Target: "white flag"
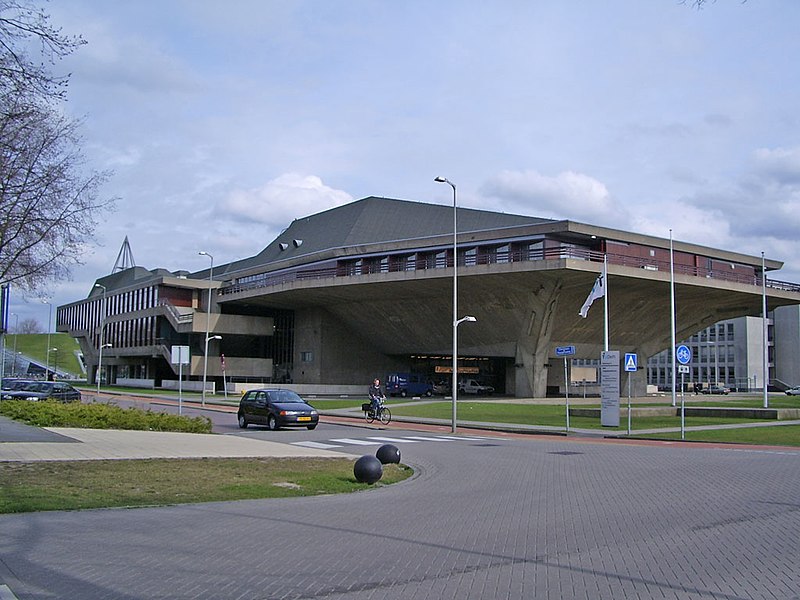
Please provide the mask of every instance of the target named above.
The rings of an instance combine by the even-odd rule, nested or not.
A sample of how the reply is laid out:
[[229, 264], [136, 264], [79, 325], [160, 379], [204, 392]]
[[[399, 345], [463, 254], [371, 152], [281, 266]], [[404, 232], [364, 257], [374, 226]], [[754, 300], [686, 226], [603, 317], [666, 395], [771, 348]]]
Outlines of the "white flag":
[[603, 275], [600, 275], [595, 282], [593, 287], [589, 295], [580, 310], [579, 315], [584, 318], [586, 318], [590, 307], [595, 300], [605, 296], [605, 288]]

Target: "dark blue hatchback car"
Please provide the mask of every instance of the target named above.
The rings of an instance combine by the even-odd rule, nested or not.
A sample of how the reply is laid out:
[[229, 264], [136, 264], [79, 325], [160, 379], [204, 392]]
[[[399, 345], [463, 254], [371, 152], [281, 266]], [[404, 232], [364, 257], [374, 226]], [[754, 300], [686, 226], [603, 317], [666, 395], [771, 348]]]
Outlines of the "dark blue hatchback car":
[[260, 424], [265, 425], [271, 430], [276, 430], [282, 427], [307, 427], [310, 431], [317, 427], [319, 416], [318, 412], [293, 391], [282, 389], [257, 389], [246, 392], [240, 401], [238, 413], [238, 423], [240, 428], [245, 428], [250, 424]]

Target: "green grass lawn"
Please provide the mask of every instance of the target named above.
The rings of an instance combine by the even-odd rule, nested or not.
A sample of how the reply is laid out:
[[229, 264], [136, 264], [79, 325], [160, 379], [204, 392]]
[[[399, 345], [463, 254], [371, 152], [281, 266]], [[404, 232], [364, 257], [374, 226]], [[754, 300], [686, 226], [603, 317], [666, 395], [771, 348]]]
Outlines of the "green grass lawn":
[[[66, 371], [77, 377], [85, 377], [77, 355], [80, 351], [80, 347], [77, 341], [66, 333], [50, 333], [49, 337], [50, 347], [58, 349], [50, 352], [50, 364], [62, 371]], [[47, 360], [48, 334], [8, 334], [4, 336], [6, 350], [19, 352], [46, 365]], [[5, 375], [10, 376], [11, 372]]]
[[[304, 399], [310, 404], [319, 410], [332, 410], [352, 408], [353, 409], [359, 409], [363, 403], [369, 402], [368, 398], [333, 399], [306, 397]], [[393, 399], [389, 398], [386, 402], [387, 405], [391, 405], [410, 402], [408, 399]]]
[[[498, 423], [537, 425], [556, 427], [566, 427], [565, 405], [520, 404], [496, 402], [458, 402], [458, 420]], [[399, 406], [392, 409], [393, 415], [427, 418], [450, 419], [452, 415], [452, 402], [436, 402], [417, 406], [411, 405]], [[680, 427], [680, 416], [655, 416], [653, 417], [633, 417], [631, 425], [632, 429], [650, 429]], [[571, 428], [599, 429], [606, 431], [627, 431], [627, 419], [621, 416], [620, 428], [602, 427], [599, 418], [581, 417], [571, 416], [570, 421]], [[747, 421], [733, 418], [686, 417], [685, 426], [717, 425], [722, 424], [739, 424]]]
[[[8, 463], [0, 463], [0, 479], [4, 482], [0, 496], [0, 513], [9, 513], [118, 507], [130, 507], [347, 493], [368, 488], [369, 484], [356, 482], [353, 472], [353, 461], [345, 458], [261, 459], [173, 459]], [[414, 471], [403, 465], [389, 464], [383, 466], [383, 475], [375, 486], [395, 483], [409, 477]]]
[[[691, 441], [762, 445], [789, 446], [800, 447], [800, 425], [780, 425], [782, 426], [742, 428], [719, 430], [689, 431], [685, 432], [685, 439]], [[679, 431], [674, 433], [657, 434], [645, 436], [649, 439], [655, 439], [674, 440], [681, 439]]]
[[[0, 513], [172, 504], [341, 493], [356, 491], [370, 486], [356, 481], [351, 459], [176, 459], [40, 462], [0, 462]], [[189, 417], [100, 404], [91, 404], [5, 400], [0, 403], [0, 413], [21, 422], [44, 427], [85, 427], [101, 429], [130, 429], [211, 433], [211, 421], [206, 417]], [[402, 465], [389, 464], [383, 466], [383, 475], [378, 483], [382, 485], [397, 482], [410, 476], [413, 470]]]

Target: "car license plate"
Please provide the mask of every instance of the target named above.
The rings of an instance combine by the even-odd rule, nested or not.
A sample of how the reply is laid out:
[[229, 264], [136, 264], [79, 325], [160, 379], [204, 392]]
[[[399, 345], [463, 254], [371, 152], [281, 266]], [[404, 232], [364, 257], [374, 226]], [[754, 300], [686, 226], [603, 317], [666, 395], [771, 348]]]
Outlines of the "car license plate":
[[309, 416], [302, 416], [297, 418], [298, 421], [311, 421], [311, 417]]

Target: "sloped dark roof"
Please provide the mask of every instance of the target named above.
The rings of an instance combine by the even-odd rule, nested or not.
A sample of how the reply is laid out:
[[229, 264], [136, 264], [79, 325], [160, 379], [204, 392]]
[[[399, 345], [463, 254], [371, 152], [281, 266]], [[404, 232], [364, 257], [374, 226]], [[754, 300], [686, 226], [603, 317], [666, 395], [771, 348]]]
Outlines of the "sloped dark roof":
[[[293, 254], [310, 254], [332, 249], [377, 243], [416, 239], [453, 233], [453, 206], [424, 203], [377, 197], [368, 197], [363, 199], [313, 215], [297, 219], [269, 245], [255, 257], [253, 262], [262, 264], [285, 258]], [[507, 227], [542, 223], [550, 220], [526, 216], [463, 208], [458, 208], [458, 233], [497, 229]]]

